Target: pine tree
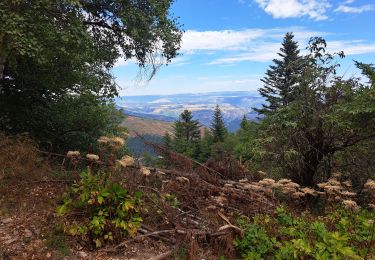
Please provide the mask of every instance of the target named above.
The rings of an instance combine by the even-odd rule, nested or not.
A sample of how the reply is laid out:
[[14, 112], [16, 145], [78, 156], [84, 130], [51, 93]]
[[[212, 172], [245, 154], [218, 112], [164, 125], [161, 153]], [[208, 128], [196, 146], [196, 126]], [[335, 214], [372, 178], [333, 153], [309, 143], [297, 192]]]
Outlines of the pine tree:
[[244, 115], [241, 121], [240, 126], [241, 129], [244, 130], [247, 128], [248, 122], [246, 116], [247, 115]]
[[179, 120], [174, 123], [174, 133], [175, 137], [173, 141], [173, 147], [177, 152], [185, 154], [189, 156], [194, 156], [195, 151], [197, 146], [200, 139], [200, 125], [198, 121], [193, 119], [192, 113], [188, 110], [184, 110], [179, 116]]
[[214, 111], [213, 118], [211, 126], [211, 130], [213, 137], [214, 142], [223, 142], [225, 137], [228, 132], [227, 128], [226, 128], [221, 110], [219, 106], [217, 104], [216, 107]]
[[297, 78], [301, 73], [302, 63], [303, 59], [299, 54], [299, 50], [298, 43], [293, 40], [294, 36], [293, 33], [287, 33], [284, 38], [282, 45], [278, 54], [282, 59], [273, 59], [274, 64], [270, 66], [266, 73], [265, 78], [261, 79], [265, 86], [259, 89], [259, 93], [265, 98], [268, 104], [263, 104], [263, 108], [259, 109], [254, 108], [254, 110], [261, 114], [265, 115], [273, 112], [280, 107], [288, 104], [294, 100], [296, 88]]
[[169, 133], [167, 131], [163, 137], [163, 144], [165, 148], [170, 149], [172, 146], [172, 139]]

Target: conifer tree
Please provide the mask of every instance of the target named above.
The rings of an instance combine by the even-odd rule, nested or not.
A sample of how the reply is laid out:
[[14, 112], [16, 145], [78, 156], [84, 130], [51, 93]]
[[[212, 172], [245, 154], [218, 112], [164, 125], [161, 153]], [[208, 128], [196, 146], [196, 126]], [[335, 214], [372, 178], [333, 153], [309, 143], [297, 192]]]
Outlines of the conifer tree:
[[228, 132], [227, 128], [226, 128], [221, 110], [219, 106], [217, 104], [216, 107], [214, 111], [213, 118], [211, 126], [211, 130], [213, 137], [213, 141], [216, 142], [223, 142], [225, 137]]
[[167, 131], [163, 137], [163, 144], [165, 148], [170, 149], [172, 145], [172, 139], [169, 133]]
[[266, 115], [271, 113], [281, 106], [285, 106], [294, 100], [298, 75], [301, 75], [302, 58], [299, 54], [299, 48], [297, 42], [293, 40], [294, 36], [293, 33], [287, 33], [285, 36], [279, 53], [280, 59], [273, 59], [274, 64], [270, 66], [266, 73], [265, 78], [261, 79], [265, 86], [259, 89], [259, 93], [267, 100], [267, 104], [263, 104], [263, 108], [259, 109], [254, 108], [258, 113]]
[[248, 121], [247, 120], [246, 115], [244, 115], [241, 121], [240, 126], [241, 129], [244, 130], [247, 128]]
[[175, 150], [180, 153], [183, 153], [190, 156], [194, 156], [198, 141], [200, 140], [200, 125], [198, 121], [193, 119], [192, 113], [188, 110], [184, 110], [179, 117], [178, 121], [174, 122], [174, 132], [175, 138], [173, 141], [173, 145]]

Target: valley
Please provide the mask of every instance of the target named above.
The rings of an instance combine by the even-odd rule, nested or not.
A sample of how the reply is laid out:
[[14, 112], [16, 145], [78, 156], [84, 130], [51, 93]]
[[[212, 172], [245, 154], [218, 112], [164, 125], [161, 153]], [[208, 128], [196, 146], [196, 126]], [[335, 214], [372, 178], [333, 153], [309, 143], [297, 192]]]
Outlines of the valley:
[[167, 122], [174, 122], [182, 112], [186, 109], [192, 112], [194, 119], [198, 120], [203, 126], [210, 126], [213, 110], [218, 103], [222, 111], [225, 123], [230, 131], [234, 132], [239, 128], [240, 122], [244, 115], [250, 120], [256, 120], [258, 114], [252, 110], [253, 107], [260, 107], [264, 100], [258, 93], [243, 91], [226, 91], [224, 92], [216, 92], [187, 94], [165, 95], [133, 96], [120, 97], [116, 99], [116, 105], [124, 110], [125, 114], [132, 116], [151, 119], [155, 119]]

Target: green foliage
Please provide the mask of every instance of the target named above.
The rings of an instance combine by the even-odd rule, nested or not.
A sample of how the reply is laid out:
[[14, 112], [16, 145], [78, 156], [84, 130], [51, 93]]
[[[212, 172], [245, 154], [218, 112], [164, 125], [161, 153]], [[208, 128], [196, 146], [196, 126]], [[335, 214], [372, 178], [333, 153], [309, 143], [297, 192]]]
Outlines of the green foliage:
[[200, 135], [200, 125], [198, 121], [193, 119], [192, 113], [188, 110], [184, 110], [181, 114], [178, 121], [174, 122], [174, 138], [171, 143], [172, 149], [179, 153], [186, 155], [195, 159], [199, 153], [198, 151], [199, 147]]
[[247, 121], [245, 117], [241, 123], [241, 127], [236, 133], [236, 137], [235, 135], [236, 140], [234, 146], [234, 153], [237, 159], [238, 158], [241, 162], [252, 161], [253, 161], [256, 155], [254, 149], [256, 149], [257, 141], [258, 135], [259, 137], [258, 128], [259, 128], [258, 123], [257, 123], [253, 121]]
[[174, 194], [164, 194], [163, 197], [166, 202], [172, 207], [174, 208], [178, 208], [180, 204], [176, 195]]
[[278, 54], [281, 59], [274, 59], [273, 63], [267, 71], [264, 79], [262, 79], [264, 86], [259, 89], [259, 93], [267, 100], [267, 104], [264, 104], [262, 109], [255, 109], [258, 113], [266, 115], [276, 111], [279, 107], [287, 105], [295, 99], [295, 86], [301, 73], [301, 70], [303, 62], [302, 58], [299, 54], [298, 44], [293, 40], [294, 36], [292, 33], [287, 33], [283, 39], [282, 46]]
[[[369, 164], [361, 159], [372, 153], [372, 149], [360, 149], [370, 145], [375, 139], [375, 130], [374, 126], [375, 114], [375, 105], [372, 85], [363, 85], [359, 79], [355, 78], [345, 79], [337, 74], [337, 69], [339, 65], [339, 59], [343, 58], [343, 53], [337, 53], [331, 54], [325, 51], [327, 42], [321, 38], [311, 38], [308, 48], [309, 54], [303, 57], [302, 67], [293, 75], [293, 99], [284, 104], [280, 104], [263, 118], [259, 127], [259, 135], [253, 147], [259, 148], [257, 153], [263, 155], [259, 158], [270, 172], [279, 168], [282, 175], [288, 177], [305, 186], [311, 186], [328, 178], [333, 170], [333, 166], [340, 166], [336, 169], [342, 170], [341, 164], [347, 164], [348, 159], [343, 156], [350, 156], [350, 160], [355, 159], [363, 169], [374, 168], [373, 164]], [[364, 70], [363, 74], [371, 77], [373, 66], [357, 65]]]
[[56, 250], [60, 251], [64, 256], [69, 255], [70, 251], [69, 252], [69, 247], [66, 240], [66, 236], [64, 232], [64, 227], [59, 225], [57, 225], [53, 227], [53, 229], [46, 236], [44, 242], [47, 248], [51, 250]]
[[225, 125], [222, 113], [220, 108], [217, 104], [212, 118], [211, 126], [211, 130], [213, 138], [214, 143], [221, 142], [223, 142], [225, 138], [228, 133], [228, 131]]
[[[117, 95], [117, 86], [111, 73], [111, 68], [121, 56], [125, 60], [131, 59], [137, 61], [141, 68], [151, 69], [148, 76], [153, 77], [160, 59], [162, 63], [166, 63], [176, 56], [182, 35], [177, 22], [168, 12], [173, 0], [163, 0], [129, 1], [119, 0], [105, 1], [49, 0], [23, 1], [11, 0], [0, 2], [0, 129], [12, 134], [28, 132], [55, 147], [65, 147], [77, 140], [82, 140], [87, 145], [87, 139], [92, 139], [100, 133], [105, 131], [118, 122], [116, 118], [112, 121], [106, 120], [115, 113], [106, 113], [114, 108], [111, 104], [106, 107], [108, 101]], [[63, 136], [58, 136], [61, 125]], [[87, 130], [91, 126], [95, 126], [93, 131]], [[106, 122], [99, 118], [104, 115]], [[84, 108], [79, 104], [84, 101]]]
[[244, 259], [261, 259], [266, 256], [271, 254], [273, 249], [273, 245], [274, 243], [273, 239], [269, 238], [264, 228], [256, 224], [248, 224], [244, 227], [245, 233], [245, 237], [242, 239], [236, 239], [234, 242], [235, 247], [241, 252]]
[[141, 211], [141, 199], [142, 193], [137, 192], [132, 196], [120, 183], [114, 183], [108, 179], [108, 174], [100, 172], [94, 176], [90, 171], [80, 173], [80, 181], [72, 185], [70, 194], [65, 197], [64, 203], [57, 208], [58, 215], [65, 215], [69, 216], [69, 213], [78, 211], [82, 213], [84, 218], [78, 223], [72, 220], [67, 229], [71, 235], [80, 235], [84, 237], [88, 236], [99, 248], [103, 243], [118, 239], [124, 235], [135, 236], [138, 228], [141, 226], [142, 220], [140, 215]]
[[297, 216], [293, 216], [285, 207], [280, 207], [275, 210], [274, 218], [267, 215], [257, 215], [251, 219], [239, 218], [237, 223], [245, 232], [245, 237], [235, 239], [234, 244], [244, 258], [245, 259], [263, 259], [268, 257], [272, 257], [276, 259], [299, 259], [309, 257], [316, 259], [362, 259], [366, 256], [370, 258], [374, 257], [375, 251], [373, 247], [373, 239], [374, 229], [373, 222], [375, 215], [365, 210], [361, 210], [358, 214], [351, 211], [346, 211], [340, 208], [335, 209], [326, 216], [315, 217], [304, 214]]
[[29, 119], [33, 121], [30, 130], [35, 137], [40, 141], [42, 145], [49, 145], [55, 150], [65, 151], [71, 149], [84, 151], [95, 150], [95, 145], [96, 141], [99, 137], [104, 135], [123, 136], [125, 132], [125, 128], [121, 127], [120, 124], [124, 116], [122, 112], [117, 110], [112, 102], [101, 102], [91, 95], [70, 96], [66, 95], [57, 101], [52, 102], [45, 106], [37, 106], [33, 108], [29, 115]]
[[213, 137], [209, 130], [205, 128], [203, 136], [199, 144], [199, 155], [197, 159], [201, 162], [206, 162], [209, 157], [211, 156], [212, 152]]

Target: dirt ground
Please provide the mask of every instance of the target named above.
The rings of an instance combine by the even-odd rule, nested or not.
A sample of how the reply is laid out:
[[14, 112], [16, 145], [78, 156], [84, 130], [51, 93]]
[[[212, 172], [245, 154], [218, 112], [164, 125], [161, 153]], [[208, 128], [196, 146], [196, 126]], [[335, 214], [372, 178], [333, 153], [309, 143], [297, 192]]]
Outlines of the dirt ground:
[[168, 246], [159, 241], [148, 238], [128, 244], [125, 249], [116, 253], [111, 255], [100, 251], [91, 252], [83, 247], [79, 242], [65, 235], [61, 227], [56, 224], [56, 218], [55, 209], [67, 185], [63, 182], [36, 181], [22, 182], [12, 179], [2, 179], [0, 185], [0, 259], [92, 259], [153, 259], [157, 256], [169, 250]]

